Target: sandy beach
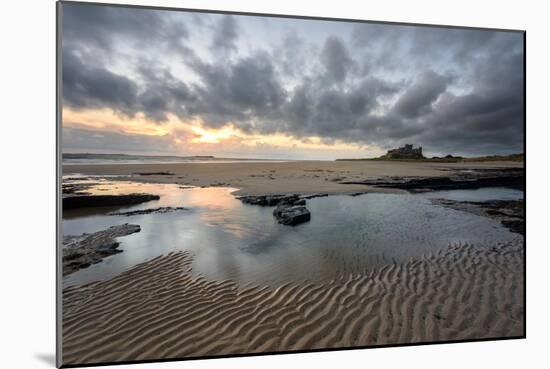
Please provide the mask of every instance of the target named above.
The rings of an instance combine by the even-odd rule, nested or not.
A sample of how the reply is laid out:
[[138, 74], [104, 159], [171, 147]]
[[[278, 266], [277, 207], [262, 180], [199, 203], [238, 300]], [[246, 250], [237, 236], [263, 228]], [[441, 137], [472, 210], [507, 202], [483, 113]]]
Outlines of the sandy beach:
[[215, 281], [191, 275], [193, 256], [184, 252], [169, 254], [138, 265], [110, 280], [66, 289], [63, 295], [64, 364], [74, 364], [204, 356], [313, 349], [505, 337], [524, 336], [523, 275], [524, 252], [522, 238], [514, 242], [495, 246], [456, 244], [442, 252], [412, 259], [403, 264], [393, 264], [368, 273], [344, 275], [340, 278], [322, 283], [289, 283], [276, 287], [236, 284], [230, 280]]
[[[344, 184], [338, 183], [349, 180], [370, 179], [385, 177], [443, 177], [461, 169], [522, 168], [522, 162], [480, 162], [458, 163], [379, 161], [305, 161], [271, 162], [267, 161], [260, 163], [207, 163], [149, 164], [97, 165], [63, 165], [63, 173], [77, 173], [85, 175], [102, 175], [117, 176], [121, 179], [160, 183], [175, 183], [196, 186], [222, 186], [240, 188], [238, 194], [303, 193], [319, 192], [330, 193], [345, 193], [357, 191], [386, 192], [390, 190], [361, 185]], [[148, 173], [169, 173], [160, 175]], [[141, 176], [137, 173], [147, 173]]]
[[[170, 252], [138, 264], [109, 279], [65, 288], [63, 292], [63, 354], [65, 364], [77, 364], [267, 352], [505, 337], [524, 336], [523, 237], [517, 234], [512, 241], [486, 244], [453, 243], [436, 252], [411, 257], [406, 261], [361, 270], [344, 268], [336, 277], [324, 280], [297, 280], [276, 284], [240, 283], [231, 279], [213, 279], [194, 270], [195, 255], [189, 251]], [[244, 163], [100, 165], [68, 165], [63, 168], [66, 176], [75, 174], [107, 176], [109, 180], [153, 183], [238, 188], [232, 196], [320, 192], [331, 195], [349, 194], [353, 191], [406, 194], [404, 190], [341, 182], [379, 179], [445, 177], [472, 171], [521, 169], [521, 163], [504, 162], [463, 163], [345, 162], [301, 162]]]

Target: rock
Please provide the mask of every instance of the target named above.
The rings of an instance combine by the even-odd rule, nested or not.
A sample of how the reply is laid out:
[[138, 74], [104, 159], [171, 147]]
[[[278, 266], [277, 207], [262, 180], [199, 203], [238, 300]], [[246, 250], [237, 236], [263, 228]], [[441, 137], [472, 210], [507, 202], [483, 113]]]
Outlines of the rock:
[[154, 200], [159, 200], [160, 196], [156, 195], [135, 193], [134, 194], [118, 195], [88, 195], [68, 196], [63, 198], [63, 210], [69, 209], [97, 207], [116, 206], [133, 205]]
[[325, 197], [330, 196], [326, 193], [311, 193], [313, 194], [300, 195], [299, 197], [302, 199], [310, 199], [320, 197]]
[[137, 172], [133, 173], [134, 175], [147, 176], [160, 175], [158, 176], [170, 175], [174, 175], [176, 174], [168, 171], [160, 171], [158, 172]]
[[274, 210], [274, 214], [277, 219], [279, 223], [286, 225], [295, 225], [310, 221], [311, 217], [309, 210], [304, 206], [288, 206], [280, 205]]
[[90, 234], [85, 233], [79, 236], [64, 236], [62, 252], [63, 276], [70, 274], [80, 269], [88, 267], [92, 264], [100, 263], [104, 257], [123, 252], [118, 249], [119, 243], [116, 238], [139, 232], [141, 230], [140, 226], [126, 223], [121, 225], [113, 226], [107, 229]]
[[243, 203], [247, 204], [263, 206], [276, 206], [272, 214], [277, 218], [279, 223], [287, 225], [296, 225], [310, 220], [311, 215], [308, 209], [304, 206], [306, 203], [306, 198], [312, 198], [326, 195], [322, 194], [302, 195], [293, 194], [289, 195], [269, 195], [247, 196], [238, 197]]
[[279, 204], [273, 211], [273, 215], [278, 218], [281, 216], [282, 212], [286, 210], [286, 209], [290, 207], [290, 205], [286, 204]]
[[248, 196], [244, 196], [237, 198], [246, 204], [264, 206], [275, 206], [281, 203], [284, 204], [293, 204], [297, 201], [300, 200], [299, 195], [293, 194], [289, 195], [266, 195]]
[[159, 208], [154, 208], [138, 210], [123, 212], [113, 212], [108, 214], [108, 215], [115, 216], [127, 216], [144, 215], [154, 213], [161, 214], [178, 211], [189, 210], [188, 208], [182, 207], [157, 207]]
[[467, 172], [459, 172], [450, 176], [430, 177], [408, 177], [377, 178], [362, 180], [358, 180], [339, 182], [343, 184], [360, 184], [385, 188], [397, 188], [411, 191], [428, 190], [475, 189], [485, 187], [508, 187], [523, 190], [524, 181], [523, 168], [502, 168], [500, 169], [478, 169]]

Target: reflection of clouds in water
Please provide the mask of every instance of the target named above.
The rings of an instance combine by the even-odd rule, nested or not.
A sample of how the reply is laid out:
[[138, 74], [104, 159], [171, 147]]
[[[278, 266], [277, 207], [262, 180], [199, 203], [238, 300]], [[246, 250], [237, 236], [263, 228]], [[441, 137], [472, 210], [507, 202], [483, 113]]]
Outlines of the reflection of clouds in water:
[[[96, 214], [62, 221], [64, 234], [78, 234], [97, 231], [116, 224], [129, 223], [141, 225], [142, 231], [119, 239], [123, 253], [107, 258], [102, 262], [67, 277], [64, 283], [81, 283], [111, 277], [138, 263], [175, 250], [190, 250], [195, 256], [193, 267], [196, 273], [214, 279], [234, 279], [240, 282], [267, 283], [294, 280], [329, 278], [343, 272], [357, 273], [394, 261], [402, 261], [444, 248], [457, 241], [479, 243], [504, 242], [516, 236], [492, 220], [470, 214], [432, 205], [425, 195], [405, 195], [371, 194], [354, 197], [340, 195], [308, 200], [307, 205], [312, 213], [312, 221], [293, 227], [281, 226], [272, 216], [273, 208], [248, 205], [243, 204], [230, 193], [235, 190], [228, 188], [192, 188], [182, 189], [177, 185], [105, 181], [94, 190], [107, 189], [101, 192], [122, 193], [141, 192], [161, 195], [160, 200], [129, 207], [125, 210], [147, 209], [162, 206], [188, 206], [192, 211], [124, 217]], [[507, 192], [493, 189], [472, 194], [448, 191], [447, 196], [472, 196], [488, 198], [511, 195]]]

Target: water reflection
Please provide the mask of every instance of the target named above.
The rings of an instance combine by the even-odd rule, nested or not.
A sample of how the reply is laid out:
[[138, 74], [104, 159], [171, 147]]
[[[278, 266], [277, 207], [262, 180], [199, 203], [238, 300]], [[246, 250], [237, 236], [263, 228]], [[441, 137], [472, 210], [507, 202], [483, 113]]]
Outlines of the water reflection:
[[470, 201], [474, 202], [478, 201], [497, 200], [514, 200], [523, 199], [524, 195], [523, 191], [511, 188], [497, 187], [490, 188], [489, 186], [485, 188], [462, 190], [438, 191], [428, 192], [419, 195], [428, 198], [438, 198], [459, 201]]
[[67, 215], [63, 222], [63, 234], [68, 235], [94, 232], [117, 224], [128, 223], [139, 224], [143, 231], [119, 239], [124, 252], [107, 258], [102, 262], [68, 276], [64, 280], [65, 285], [84, 283], [113, 276], [138, 263], [175, 250], [190, 250], [195, 256], [194, 271], [210, 278], [221, 279], [234, 279], [240, 282], [271, 283], [292, 280], [331, 278], [343, 272], [358, 272], [393, 261], [405, 260], [410, 257], [441, 249], [454, 242], [503, 242], [517, 237], [493, 220], [433, 205], [428, 197], [456, 196], [484, 198], [499, 197], [501, 189], [476, 194], [453, 192], [411, 195], [370, 194], [354, 197], [344, 195], [310, 199], [307, 205], [313, 215], [311, 221], [296, 227], [283, 226], [277, 223], [272, 215], [272, 209], [243, 204], [231, 194], [235, 188], [182, 188], [178, 185], [104, 181], [88, 191], [94, 193], [121, 193], [142, 192], [160, 195], [160, 200], [123, 208], [125, 211], [168, 206], [186, 206], [191, 211], [131, 216], [110, 216], [105, 213], [74, 216]]

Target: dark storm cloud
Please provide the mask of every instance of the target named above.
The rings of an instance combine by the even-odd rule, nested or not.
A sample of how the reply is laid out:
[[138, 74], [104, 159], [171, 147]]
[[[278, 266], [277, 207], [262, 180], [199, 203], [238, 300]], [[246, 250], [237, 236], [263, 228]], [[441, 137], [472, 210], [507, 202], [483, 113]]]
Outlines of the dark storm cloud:
[[82, 47], [99, 49], [104, 51], [111, 51], [114, 47], [113, 39], [119, 37], [122, 41], [140, 46], [149, 46], [153, 42], [167, 45], [177, 48], [182, 40], [188, 37], [188, 30], [183, 24], [171, 21], [167, 16], [167, 12], [134, 8], [101, 6], [82, 4], [68, 4], [63, 7], [62, 20], [63, 34], [63, 43], [78, 42]]
[[[367, 78], [360, 83], [345, 90], [337, 88], [324, 88], [323, 81], [312, 79], [307, 79], [293, 91], [290, 99], [282, 108], [282, 132], [291, 132], [298, 136], [317, 136], [348, 141], [364, 141], [364, 135], [356, 135], [365, 124], [366, 120], [375, 108], [379, 106], [379, 98], [391, 95], [397, 91], [396, 86], [374, 78]], [[371, 124], [369, 128], [375, 128]]]
[[237, 46], [235, 42], [238, 37], [238, 26], [236, 21], [234, 17], [230, 15], [226, 15], [221, 19], [215, 27], [211, 47], [214, 52], [219, 53], [229, 53], [237, 50]]
[[308, 43], [295, 32], [291, 32], [284, 35], [278, 45], [274, 45], [271, 55], [275, 67], [277, 67], [282, 75], [291, 77], [292, 78], [298, 78], [304, 75], [307, 71], [305, 67], [305, 61], [314, 57], [311, 53]]
[[424, 28], [415, 28], [411, 34], [411, 44], [414, 45], [410, 50], [412, 54], [423, 59], [438, 57], [445, 57], [456, 63], [462, 63], [475, 62], [475, 58], [483, 53], [485, 47], [489, 46], [495, 37], [496, 33], [487, 31], [466, 29], [436, 28], [422, 27]]
[[400, 96], [395, 105], [395, 111], [405, 118], [412, 119], [431, 112], [432, 110], [432, 105], [437, 99], [446, 89], [448, 84], [452, 81], [451, 77], [440, 75], [432, 71], [427, 71], [418, 75], [413, 85]]
[[523, 110], [524, 106], [523, 85], [523, 63], [521, 53], [504, 53], [497, 56], [498, 63], [491, 64], [488, 57], [485, 63], [479, 66], [475, 75], [477, 79], [472, 92], [468, 94], [457, 96], [450, 94], [444, 94], [434, 107], [434, 113], [426, 117], [426, 125], [434, 128], [425, 131], [423, 139], [428, 143], [432, 143], [441, 150], [447, 150], [464, 154], [473, 153], [502, 152], [506, 153], [519, 152], [523, 150]]
[[348, 52], [347, 48], [342, 40], [336, 37], [329, 37], [325, 42], [324, 46], [321, 53], [321, 60], [325, 68], [326, 77], [329, 82], [336, 83], [342, 83], [346, 78], [350, 69], [354, 66], [354, 63]]
[[197, 98], [187, 85], [172, 74], [169, 69], [156, 67], [152, 62], [145, 62], [140, 65], [138, 69], [144, 82], [144, 88], [137, 98], [137, 103], [136, 110], [144, 113], [146, 117], [154, 121], [161, 122], [167, 120], [167, 114], [172, 113], [181, 118], [185, 118], [188, 114], [186, 108], [190, 104], [196, 101]]
[[285, 99], [285, 91], [281, 85], [268, 55], [263, 52], [252, 56], [240, 59], [233, 64], [221, 63], [197, 63], [193, 65], [201, 79], [202, 84], [194, 87], [198, 98], [196, 102], [190, 109], [191, 114], [200, 115], [206, 118], [205, 123], [213, 127], [219, 127], [230, 121], [243, 130], [247, 131], [252, 128], [251, 118], [266, 116], [279, 109]]
[[185, 83], [174, 77], [169, 70], [156, 67], [148, 63], [143, 64], [138, 68], [144, 88], [140, 89], [135, 81], [125, 76], [114, 73], [95, 63], [89, 63], [78, 49], [63, 47], [63, 104], [75, 109], [94, 109], [109, 108], [118, 113], [131, 117], [137, 113], [142, 112], [149, 119], [160, 122], [165, 121], [169, 112], [183, 118], [187, 116], [184, 104], [193, 102], [196, 98]]
[[[74, 108], [108, 108], [129, 116], [140, 113], [161, 124], [171, 113], [183, 119], [200, 118], [206, 127], [219, 128], [229, 123], [246, 132], [263, 134], [280, 133], [302, 138], [317, 136], [328, 143], [338, 140], [361, 144], [372, 144], [387, 148], [406, 143], [421, 144], [428, 153], [481, 154], [521, 151], [523, 139], [523, 58], [522, 35], [518, 33], [371, 24], [350, 25], [348, 34], [336, 33], [319, 36], [297, 31], [282, 32], [277, 40], [265, 39], [261, 47], [252, 47], [250, 41], [243, 41], [242, 32], [247, 25], [246, 18], [227, 16], [217, 18], [213, 26], [195, 14], [188, 20], [195, 28], [174, 21], [176, 13], [144, 12], [125, 8], [89, 7], [93, 12], [83, 12], [80, 6], [64, 5], [63, 94], [65, 105]], [[107, 60], [128, 57], [117, 52], [116, 41], [125, 39], [132, 48], [149, 51], [150, 60], [132, 59], [133, 71], [127, 74], [109, 66]], [[194, 78], [183, 82], [181, 73], [163, 64], [165, 52], [181, 63]], [[202, 49], [193, 46], [191, 30], [201, 33]]]
[[86, 64], [83, 60], [83, 56], [73, 49], [64, 48], [62, 53], [63, 67], [63, 100], [64, 104], [77, 109], [89, 108], [110, 108], [115, 111], [129, 115], [133, 115], [136, 106], [138, 89], [136, 83], [127, 77], [115, 74], [101, 67]]
[[465, 64], [475, 62], [476, 57], [483, 53], [486, 47], [491, 47], [495, 42], [495, 38], [502, 39], [506, 37], [496, 32], [479, 30], [436, 27], [424, 27], [375, 24], [365, 24], [354, 24], [351, 39], [352, 45], [366, 52], [371, 56], [373, 63], [382, 68], [422, 67], [435, 62], [451, 62], [455, 64]]
[[63, 94], [64, 104], [75, 109], [94, 108], [108, 108], [132, 118], [137, 112], [143, 112], [147, 118], [157, 121], [165, 121], [169, 112], [183, 117], [185, 109], [183, 103], [194, 98], [185, 83], [174, 77], [169, 70], [159, 68], [154, 62], [147, 63], [141, 62], [137, 69], [143, 86], [141, 88], [136, 81], [128, 76], [110, 71], [105, 65], [107, 61], [118, 58], [117, 50], [118, 46], [150, 49], [164, 47], [183, 52], [189, 51], [182, 42], [189, 34], [185, 25], [180, 22], [175, 22], [166, 16], [167, 12], [138, 9], [80, 4], [63, 5], [62, 25], [62, 66]]

